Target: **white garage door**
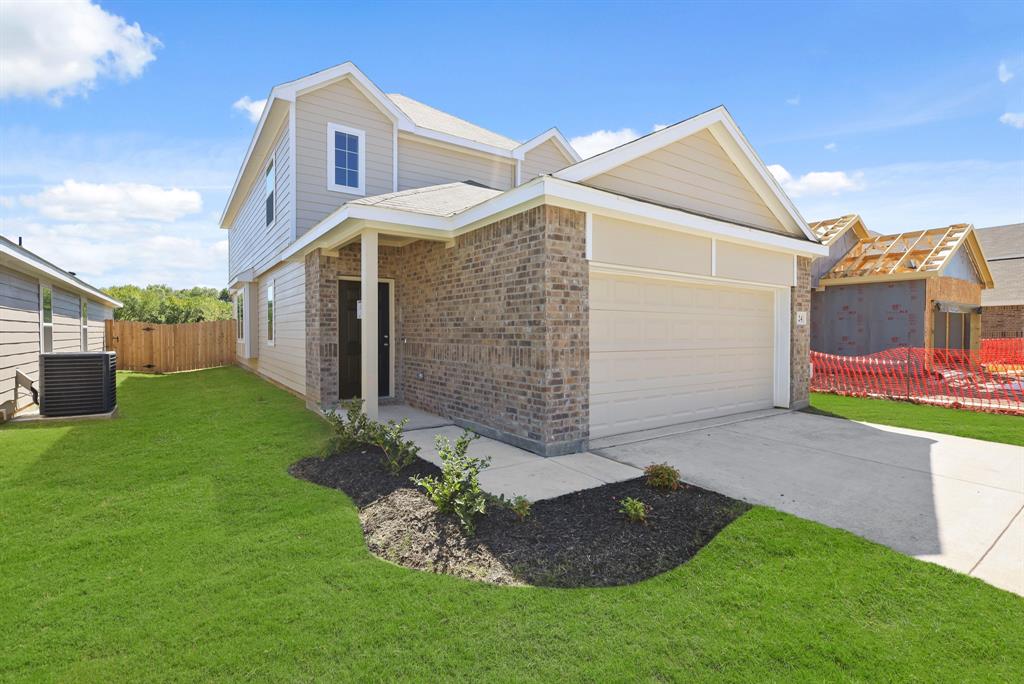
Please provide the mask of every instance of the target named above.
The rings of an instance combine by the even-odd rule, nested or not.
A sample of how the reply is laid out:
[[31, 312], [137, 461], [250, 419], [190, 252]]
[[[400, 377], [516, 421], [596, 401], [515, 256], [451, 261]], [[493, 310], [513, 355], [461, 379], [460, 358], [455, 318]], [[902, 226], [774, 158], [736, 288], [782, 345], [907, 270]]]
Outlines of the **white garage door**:
[[590, 411], [590, 438], [594, 438], [773, 406], [773, 294], [768, 291], [688, 284], [675, 281], [591, 272], [590, 279]]

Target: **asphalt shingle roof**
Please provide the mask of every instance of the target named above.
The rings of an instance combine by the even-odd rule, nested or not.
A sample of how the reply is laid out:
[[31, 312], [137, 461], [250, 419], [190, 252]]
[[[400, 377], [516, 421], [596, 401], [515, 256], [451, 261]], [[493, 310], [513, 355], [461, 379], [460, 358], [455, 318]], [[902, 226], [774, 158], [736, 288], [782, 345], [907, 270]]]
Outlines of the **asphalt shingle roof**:
[[471, 181], [461, 181], [360, 198], [348, 203], [354, 205], [365, 205], [414, 212], [428, 215], [445, 217], [455, 215], [503, 193], [499, 190], [493, 189]]

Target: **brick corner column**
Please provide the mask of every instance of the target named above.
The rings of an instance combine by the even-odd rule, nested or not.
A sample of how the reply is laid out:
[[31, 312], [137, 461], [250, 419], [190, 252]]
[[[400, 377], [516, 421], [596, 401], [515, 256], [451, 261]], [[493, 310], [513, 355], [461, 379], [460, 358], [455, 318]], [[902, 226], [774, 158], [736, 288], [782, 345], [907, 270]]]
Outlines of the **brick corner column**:
[[[790, 353], [791, 357], [790, 408], [797, 409], [809, 406], [810, 359], [810, 334], [811, 302], [810, 273], [812, 260], [808, 257], [797, 257], [797, 276], [796, 285], [791, 288], [791, 309], [790, 313], [791, 335]], [[807, 318], [803, 325], [797, 324], [797, 312], [804, 312]]]

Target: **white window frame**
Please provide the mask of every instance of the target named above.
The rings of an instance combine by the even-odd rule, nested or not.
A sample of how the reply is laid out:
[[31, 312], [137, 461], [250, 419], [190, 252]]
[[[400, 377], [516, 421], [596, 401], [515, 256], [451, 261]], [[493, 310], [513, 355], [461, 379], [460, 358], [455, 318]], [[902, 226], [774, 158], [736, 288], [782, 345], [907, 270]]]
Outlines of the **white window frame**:
[[276, 153], [270, 155], [268, 162], [263, 168], [262, 181], [264, 190], [263, 197], [264, 219], [266, 215], [266, 202], [269, 196], [266, 190], [266, 178], [268, 170], [273, 169], [274, 176], [273, 205], [272, 211], [273, 215], [271, 221], [265, 223], [265, 228], [271, 228], [276, 224], [277, 218], [277, 210], [278, 206], [276, 188], [277, 190], [277, 176]]
[[[53, 321], [54, 287], [48, 282], [39, 282], [39, 345], [40, 353], [47, 353], [53, 351], [54, 332]], [[44, 290], [50, 290], [50, 312], [51, 318], [49, 323], [45, 323], [44, 298]], [[50, 335], [51, 345], [49, 351], [45, 347], [45, 333], [48, 326], [50, 330]]]
[[80, 297], [81, 334], [81, 349], [84, 353], [88, 351], [88, 299], [84, 297]]
[[235, 295], [235, 303], [236, 337], [236, 341], [243, 344], [245, 340], [245, 323], [244, 319], [245, 313], [244, 289], [242, 289]]
[[276, 278], [270, 280], [267, 285], [266, 299], [267, 305], [266, 313], [267, 327], [267, 345], [271, 347], [275, 346], [275, 342], [277, 337], [276, 328], [277, 314], [275, 305], [276, 303]]
[[[365, 131], [334, 123], [327, 123], [327, 189], [330, 191], [356, 195], [365, 195], [366, 173], [365, 175], [366, 157]], [[358, 163], [359, 185], [354, 187], [334, 183], [335, 175], [335, 149], [334, 138], [336, 132], [340, 132], [356, 136], [359, 142]]]

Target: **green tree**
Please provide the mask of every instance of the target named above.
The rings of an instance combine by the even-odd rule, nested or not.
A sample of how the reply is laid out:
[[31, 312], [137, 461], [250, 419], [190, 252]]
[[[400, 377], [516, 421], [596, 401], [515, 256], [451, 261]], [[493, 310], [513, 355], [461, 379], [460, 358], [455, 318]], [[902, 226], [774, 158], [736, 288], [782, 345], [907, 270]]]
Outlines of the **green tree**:
[[115, 319], [155, 323], [181, 323], [228, 319], [232, 318], [232, 307], [229, 294], [226, 289], [218, 291], [214, 288], [197, 287], [175, 290], [167, 285], [155, 284], [143, 288], [135, 285], [124, 285], [108, 287], [104, 291], [125, 305], [115, 311]]

